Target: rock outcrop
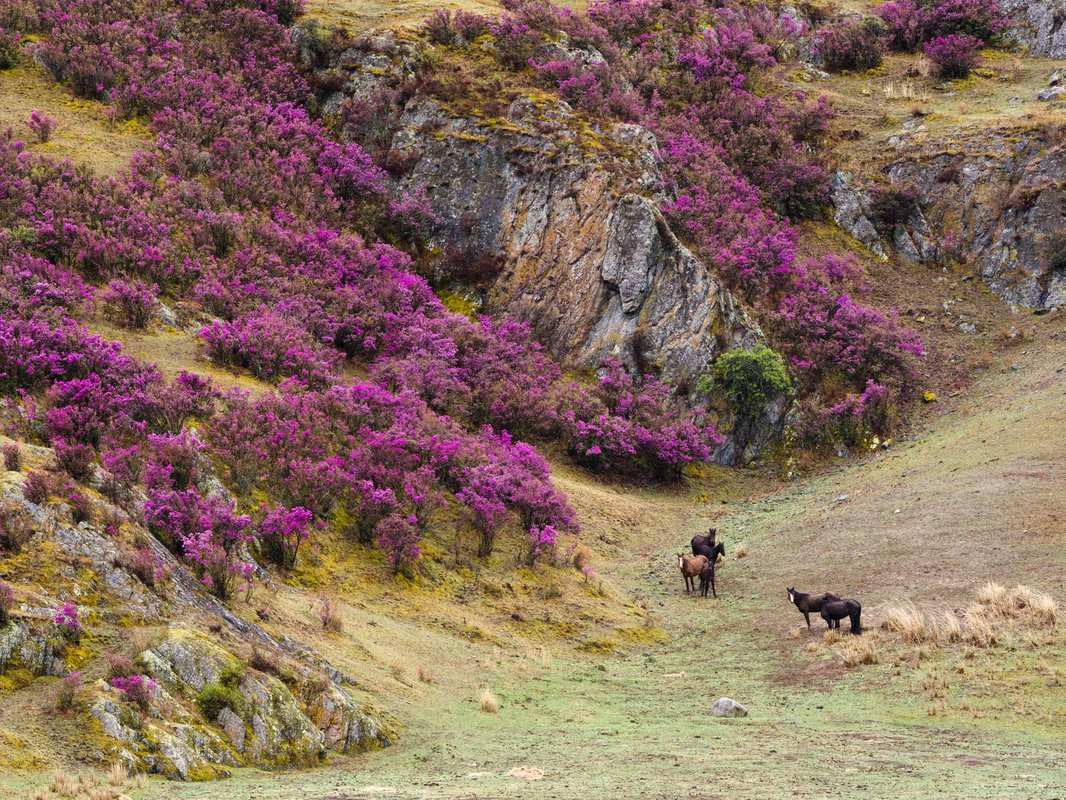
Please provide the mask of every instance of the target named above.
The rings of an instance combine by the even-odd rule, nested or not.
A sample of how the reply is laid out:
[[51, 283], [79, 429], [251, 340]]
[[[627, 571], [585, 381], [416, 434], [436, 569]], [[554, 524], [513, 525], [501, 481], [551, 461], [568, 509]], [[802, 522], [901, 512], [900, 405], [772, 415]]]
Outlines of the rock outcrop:
[[[690, 387], [718, 354], [732, 347], [750, 347], [765, 339], [756, 321], [714, 274], [680, 243], [658, 210], [663, 182], [657, 167], [655, 136], [637, 125], [590, 126], [559, 99], [544, 94], [519, 97], [495, 120], [458, 116], [430, 97], [415, 95], [407, 104], [391, 146], [390, 161], [407, 165], [401, 188], [425, 187], [437, 218], [429, 242], [441, 253], [481, 264], [481, 299], [487, 310], [503, 310], [530, 323], [536, 335], [567, 366], [595, 367], [608, 356], [636, 370], [655, 371], [677, 384]], [[366, 99], [411, 75], [419, 46], [384, 32], [363, 35], [359, 45], [333, 55], [329, 72], [343, 88], [323, 99], [324, 110], [336, 109], [346, 96]]]
[[1027, 47], [1031, 54], [1059, 58], [1066, 58], [1066, 0], [1003, 0], [1002, 6], [1011, 16], [1015, 23], [1014, 34], [1019, 43]]
[[[21, 494], [23, 475], [11, 470], [0, 475], [0, 502], [8, 513], [16, 513], [33, 532], [24, 549], [29, 556], [62, 552], [65, 565], [47, 584], [92, 601], [78, 603], [87, 619], [115, 618], [161, 622], [207, 616], [216, 618], [240, 644], [237, 651], [254, 646], [269, 654], [273, 674], [244, 666], [242, 658], [183, 623], [173, 623], [163, 639], [135, 659], [143, 675], [156, 681], [145, 709], [101, 679], [90, 687], [90, 715], [99, 724], [97, 749], [108, 759], [119, 758], [130, 768], [180, 780], [207, 780], [225, 776], [229, 767], [254, 765], [265, 768], [304, 767], [323, 763], [329, 751], [348, 753], [390, 745], [393, 731], [344, 687], [354, 682], [295, 639], [275, 639], [259, 626], [242, 620], [206, 593], [201, 583], [155, 539], [142, 530], [139, 538], [170, 576], [164, 598], [122, 566], [122, 540], [85, 521], [74, 525], [64, 502], [32, 503]], [[41, 676], [66, 676], [69, 645], [51, 622], [52, 609], [23, 607], [13, 611], [13, 619], [0, 630], [0, 690], [18, 689]], [[211, 686], [233, 702], [210, 717], [200, 695]], [[97, 518], [122, 514], [100, 498]], [[36, 447], [36, 460], [51, 461], [55, 456], [48, 450]], [[204, 480], [211, 480], [210, 465], [204, 465]], [[37, 569], [29, 562], [18, 569]], [[89, 650], [79, 646], [79, 659]]]
[[920, 192], [920, 207], [903, 224], [879, 231], [869, 217], [869, 196], [845, 174], [835, 176], [830, 194], [837, 223], [870, 250], [882, 256], [890, 249], [910, 261], [931, 263], [952, 260], [968, 265], [1005, 303], [1042, 310], [1066, 306], [1066, 237], [1062, 234], [1066, 213], [1066, 152], [1050, 130], [1006, 128], [1000, 130], [954, 131], [941, 137], [925, 137], [902, 144], [885, 170], [889, 181], [914, 184]]

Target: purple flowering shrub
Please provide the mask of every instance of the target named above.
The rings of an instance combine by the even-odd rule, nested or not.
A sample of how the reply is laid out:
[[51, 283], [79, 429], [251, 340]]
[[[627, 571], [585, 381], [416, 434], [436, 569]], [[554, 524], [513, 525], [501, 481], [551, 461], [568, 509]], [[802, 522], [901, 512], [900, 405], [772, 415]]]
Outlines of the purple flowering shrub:
[[53, 614], [53, 623], [59, 632], [65, 637], [76, 643], [79, 643], [83, 632], [83, 626], [79, 616], [79, 610], [75, 602], [67, 599]]
[[157, 685], [155, 679], [139, 674], [111, 677], [107, 683], [119, 694], [121, 698], [137, 706], [142, 712], [147, 711], [151, 703], [152, 693]]
[[25, 124], [35, 136], [39, 142], [43, 143], [48, 142], [58, 126], [58, 122], [51, 116], [39, 110], [32, 111], [29, 119]]
[[939, 77], [945, 79], [966, 78], [975, 67], [978, 61], [980, 51], [984, 44], [982, 40], [966, 34], [950, 34], [942, 37], [937, 37], [926, 43], [923, 47], [925, 53], [935, 65]]
[[883, 62], [885, 25], [878, 17], [870, 17], [861, 20], [850, 19], [824, 27], [818, 32], [816, 42], [816, 54], [822, 61], [826, 69], [833, 72], [852, 71], [866, 71], [880, 66]]
[[892, 0], [884, 4], [876, 11], [886, 25], [891, 46], [897, 49], [914, 52], [924, 44], [937, 38], [955, 35], [964, 35], [994, 43], [1010, 26], [1010, 19], [1004, 12], [998, 0]]
[[116, 322], [123, 327], [134, 329], [142, 329], [146, 327], [151, 317], [158, 293], [158, 286], [147, 284], [139, 280], [128, 281], [120, 280], [112, 280], [109, 285], [108, 289], [100, 294], [100, 298], [112, 309]]

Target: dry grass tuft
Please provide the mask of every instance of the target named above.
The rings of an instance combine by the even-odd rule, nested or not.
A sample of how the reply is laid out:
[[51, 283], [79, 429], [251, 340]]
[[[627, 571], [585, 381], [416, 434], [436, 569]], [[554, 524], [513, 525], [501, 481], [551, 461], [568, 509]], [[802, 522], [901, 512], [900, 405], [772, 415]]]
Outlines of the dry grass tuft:
[[821, 645], [817, 642], [809, 642], [806, 646], [807, 652], [817, 652], [821, 649]]
[[436, 678], [435, 674], [423, 665], [420, 665], [418, 669], [418, 680], [423, 683], [430, 684], [436, 683]]
[[999, 642], [999, 636], [996, 629], [983, 611], [983, 606], [974, 605], [969, 607], [966, 612], [965, 638], [968, 643], [977, 647], [993, 647]]
[[550, 669], [552, 665], [552, 657], [550, 652], [546, 647], [541, 647], [540, 654], [541, 665], [543, 669]]
[[929, 639], [929, 631], [924, 616], [909, 600], [891, 608], [886, 611], [881, 627], [886, 630], [900, 634], [904, 640], [914, 643], [920, 643]]
[[841, 634], [839, 629], [834, 628], [826, 631], [823, 635], [823, 642], [827, 645], [832, 645], [841, 640]]
[[481, 710], [487, 713], [496, 714], [499, 709], [499, 702], [493, 693], [486, 687], [481, 689], [479, 702]]
[[61, 769], [57, 769], [53, 774], [52, 780], [49, 787], [52, 793], [65, 798], [72, 798], [77, 796], [80, 792], [81, 787], [79, 781], [73, 776]]
[[742, 542], [736, 546], [735, 553], [735, 558], [739, 560], [748, 556], [748, 552], [746, 544]]
[[951, 612], [944, 612], [940, 620], [934, 622], [936, 639], [939, 643], [944, 645], [957, 643], [963, 641], [964, 633], [960, 620]]
[[840, 649], [843, 663], [847, 667], [854, 667], [865, 664], [874, 664], [878, 663], [879, 656], [875, 641], [871, 635], [865, 636], [849, 636], [843, 642]]
[[121, 762], [116, 762], [111, 765], [107, 778], [107, 782], [113, 786], [124, 786], [129, 779], [129, 774], [125, 765]]
[[977, 599], [980, 604], [997, 610], [1005, 607], [1008, 596], [1007, 590], [1003, 585], [990, 581], [977, 592]]

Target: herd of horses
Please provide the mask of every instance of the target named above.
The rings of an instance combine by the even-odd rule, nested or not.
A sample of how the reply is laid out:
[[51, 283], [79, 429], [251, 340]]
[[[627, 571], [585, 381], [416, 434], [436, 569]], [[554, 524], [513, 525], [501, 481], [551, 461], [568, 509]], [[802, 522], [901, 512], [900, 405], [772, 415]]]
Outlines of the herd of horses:
[[[707, 597], [708, 587], [716, 599], [715, 570], [718, 559], [725, 556], [724, 542], [718, 542], [716, 528], [710, 528], [707, 535], [697, 535], [691, 539], [692, 556], [688, 557], [682, 551], [677, 554], [678, 566], [684, 578], [687, 593], [696, 590], [696, 579], [699, 579], [698, 591], [701, 597]], [[831, 592], [815, 595], [797, 591], [794, 586], [787, 589], [789, 599], [804, 616], [808, 629], [810, 629], [810, 613], [819, 613], [830, 629], [839, 628], [841, 619], [849, 618], [852, 634], [861, 634], [861, 603], [854, 599], [844, 599]]]

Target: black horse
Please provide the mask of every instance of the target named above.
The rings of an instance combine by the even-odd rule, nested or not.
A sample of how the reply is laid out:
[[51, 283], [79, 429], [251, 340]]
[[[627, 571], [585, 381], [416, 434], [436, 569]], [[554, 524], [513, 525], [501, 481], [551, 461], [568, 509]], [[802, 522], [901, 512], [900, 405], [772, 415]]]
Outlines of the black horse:
[[787, 589], [790, 602], [794, 603], [804, 616], [807, 624], [808, 629], [811, 629], [809, 613], [817, 613], [821, 611], [824, 603], [828, 601], [838, 601], [842, 598], [831, 592], [828, 592], [817, 596], [797, 591], [794, 586]]
[[698, 535], [692, 538], [691, 545], [693, 555], [703, 555], [713, 564], [716, 562], [718, 555], [725, 555], [724, 543], [720, 542], [716, 542], [716, 528], [711, 528], [706, 536]]
[[850, 599], [828, 601], [823, 603], [820, 616], [827, 622], [827, 626], [831, 629], [840, 627], [840, 620], [846, 617], [850, 617], [851, 633], [855, 635], [861, 634], [861, 605], [858, 600]]

